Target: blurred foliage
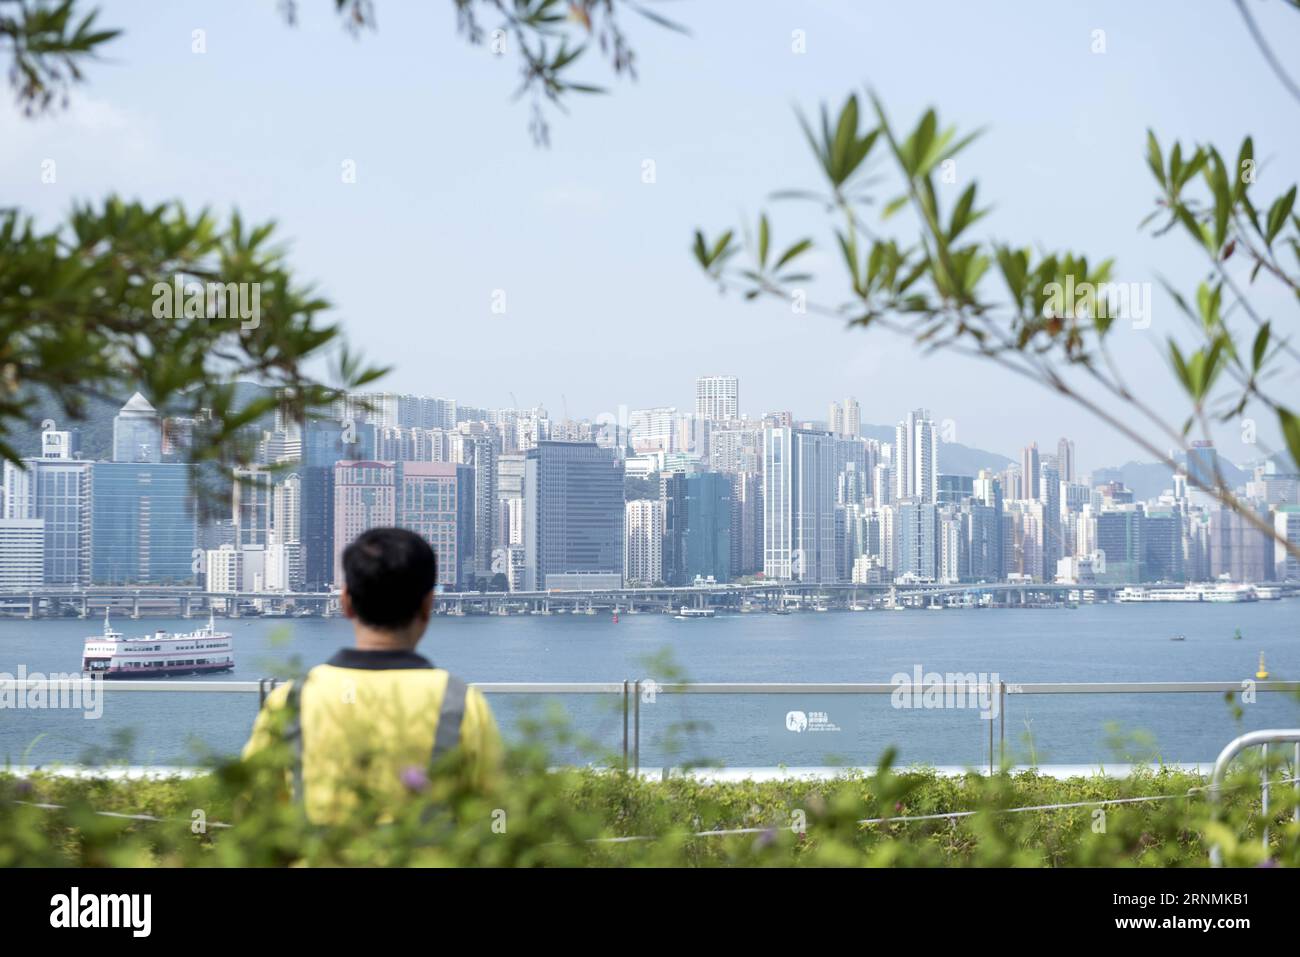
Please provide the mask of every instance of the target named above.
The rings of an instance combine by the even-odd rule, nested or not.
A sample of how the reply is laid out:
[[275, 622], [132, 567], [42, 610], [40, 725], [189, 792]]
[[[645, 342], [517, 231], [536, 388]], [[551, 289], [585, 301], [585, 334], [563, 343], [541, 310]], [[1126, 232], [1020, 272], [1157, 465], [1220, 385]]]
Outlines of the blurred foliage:
[[[517, 61], [520, 79], [514, 99], [528, 97], [531, 107], [530, 131], [538, 146], [550, 143], [546, 107], [564, 110], [567, 98], [575, 94], [606, 93], [605, 87], [571, 78], [572, 69], [594, 45], [615, 76], [637, 77], [637, 58], [620, 19], [626, 13], [633, 13], [665, 29], [685, 35], [685, 27], [653, 9], [654, 0], [452, 0], [457, 32], [470, 44], [487, 47], [495, 55]], [[11, 53], [10, 81], [20, 108], [30, 117], [67, 105], [72, 85], [84, 80], [84, 66], [123, 31], [95, 28], [100, 10], [81, 0], [0, 0], [0, 53]], [[334, 10], [345, 29], [355, 37], [378, 26], [375, 0], [332, 0]], [[296, 25], [303, 0], [279, 0], [278, 7], [287, 24]]]
[[8, 75], [19, 106], [27, 116], [34, 116], [58, 106], [66, 106], [71, 85], [84, 80], [83, 65], [97, 55], [98, 49], [121, 34], [119, 29], [96, 29], [95, 24], [99, 11], [93, 7], [88, 13], [74, 0], [47, 2], [43, 0], [0, 0], [0, 51], [9, 50], [13, 56]]
[[[995, 774], [944, 774], [927, 767], [899, 768], [891, 747], [872, 772], [848, 768], [837, 778], [727, 781], [711, 777], [696, 733], [710, 730], [686, 713], [645, 740], [671, 767], [652, 778], [621, 770], [621, 754], [594, 735], [578, 731], [558, 701], [532, 702], [513, 720], [515, 743], [508, 749], [505, 772], [485, 794], [457, 751], [428, 767], [402, 767], [396, 789], [373, 774], [380, 762], [357, 750], [354, 774], [340, 768], [331, 777], [330, 825], [311, 824], [292, 792], [294, 750], [284, 734], [288, 711], [273, 715], [271, 744], [246, 760], [199, 759], [194, 777], [115, 775], [112, 768], [69, 774], [47, 769], [27, 774], [0, 770], [0, 866], [981, 866], [1206, 866], [1211, 842], [1219, 842], [1227, 865], [1300, 865], [1300, 825], [1290, 748], [1272, 747], [1267, 759], [1258, 750], [1239, 755], [1214, 802], [1205, 774], [1140, 762], [1124, 776], [1057, 777], [1007, 766]], [[635, 689], [645, 702], [687, 680], [669, 651], [642, 659], [647, 674]], [[1260, 781], [1265, 769], [1273, 782], [1264, 848]], [[1126, 736], [1111, 728], [1118, 760], [1140, 759]], [[1138, 752], [1152, 753], [1147, 737], [1134, 735]]]
[[[38, 394], [53, 398], [72, 421], [84, 417], [87, 398], [138, 389], [158, 405], [199, 420], [192, 448], [195, 462], [250, 463], [253, 451], [246, 426], [278, 407], [298, 420], [323, 413], [343, 392], [376, 380], [385, 371], [367, 366], [343, 344], [339, 325], [320, 321], [329, 303], [292, 276], [282, 247], [272, 242], [273, 224], [247, 225], [236, 212], [223, 222], [207, 210], [194, 213], [174, 201], [150, 206], [112, 196], [101, 203], [76, 203], [66, 224], [44, 229], [19, 209], [0, 209], [0, 457], [18, 458], [6, 435], [42, 427], [29, 419]], [[258, 297], [257, 316], [246, 320], [231, 314], [230, 284]], [[239, 378], [254, 379], [269, 389], [259, 399], [239, 405], [234, 402]], [[327, 386], [306, 371], [308, 362], [332, 354], [334, 386]], [[179, 283], [185, 308], [170, 295]]]
[[[1116, 321], [1130, 317], [1129, 284], [1115, 282], [1112, 259], [1097, 261], [1075, 251], [1042, 251], [973, 236], [970, 229], [990, 211], [979, 202], [977, 181], [958, 173], [957, 158], [981, 133], [961, 135], [928, 109], [907, 134], [894, 127], [874, 94], [866, 117], [852, 94], [835, 117], [822, 105], [819, 123], [799, 118], [822, 183], [821, 189], [782, 189], [770, 198], [813, 202], [827, 218], [831, 245], [843, 263], [843, 296], [833, 303], [809, 303], [806, 287], [815, 277], [793, 267], [815, 244], [811, 238], [796, 239], [776, 254], [770, 217], [761, 212], [755, 230], [725, 229], [714, 238], [697, 229], [692, 250], [701, 269], [723, 289], [738, 289], [748, 300], [767, 295], [789, 302], [795, 312], [829, 315], [864, 329], [879, 326], [904, 334], [926, 351], [944, 349], [979, 357], [1063, 395], [1097, 416], [1174, 471], [1183, 471], [1170, 448], [1188, 455], [1195, 437], [1210, 438], [1210, 419], [1228, 423], [1260, 410], [1276, 419], [1292, 460], [1300, 463], [1300, 421], [1290, 403], [1300, 358], [1289, 332], [1258, 311], [1249, 294], [1257, 283], [1268, 282], [1300, 302], [1300, 218], [1295, 213], [1296, 185], [1259, 197], [1253, 141], [1246, 137], [1233, 163], [1209, 144], [1162, 149], [1154, 133], [1148, 135], [1147, 161], [1160, 189], [1155, 210], [1142, 225], [1158, 220], [1156, 236], [1180, 227], [1203, 253], [1209, 274], [1189, 296], [1165, 284], [1199, 341], [1187, 348], [1170, 334], [1165, 344], [1174, 376], [1190, 404], [1185, 421], [1169, 422], [1121, 374], [1109, 353]], [[1240, 501], [1222, 477], [1190, 474], [1188, 478], [1274, 537], [1273, 526]], [[906, 210], [911, 214], [914, 231], [906, 238], [887, 235], [892, 219]]]
[[[328, 828], [309, 825], [285, 792], [283, 762], [229, 764], [196, 778], [107, 779], [38, 774], [28, 777], [0, 776], [0, 866], [330, 866], [334, 865], [575, 866], [1205, 866], [1211, 839], [1220, 840], [1228, 865], [1300, 865], [1300, 827], [1290, 819], [1296, 792], [1282, 784], [1273, 788], [1268, 851], [1260, 843], [1259, 765], [1245, 761], [1227, 783], [1219, 815], [1207, 799], [1202, 776], [1165, 768], [1142, 770], [1123, 778], [1079, 777], [1061, 780], [1033, 773], [945, 776], [926, 769], [893, 770], [887, 754], [878, 773], [818, 781], [707, 783], [685, 775], [652, 782], [615, 771], [580, 769], [547, 770], [542, 751], [525, 749], [514, 753], [508, 784], [499, 795], [478, 795], [429, 782], [394, 814], [363, 804], [352, 819]], [[1089, 802], [1154, 796], [1170, 799], [1093, 807]], [[901, 821], [897, 818], [970, 811], [972, 815], [951, 819]], [[1083, 803], [1083, 807], [1022, 811], [1015, 808]], [[748, 833], [695, 836], [697, 832], [748, 828]]]

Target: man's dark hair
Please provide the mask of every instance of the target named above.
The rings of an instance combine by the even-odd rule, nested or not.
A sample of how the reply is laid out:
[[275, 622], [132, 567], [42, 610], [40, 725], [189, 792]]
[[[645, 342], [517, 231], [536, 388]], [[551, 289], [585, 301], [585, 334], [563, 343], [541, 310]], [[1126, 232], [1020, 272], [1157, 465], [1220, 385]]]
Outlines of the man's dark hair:
[[396, 629], [407, 625], [416, 615], [425, 597], [435, 586], [437, 577], [436, 558], [432, 548], [422, 537], [408, 530], [397, 528], [376, 528], [365, 532], [343, 550], [342, 562], [345, 580], [354, 612], [363, 623], [375, 628]]

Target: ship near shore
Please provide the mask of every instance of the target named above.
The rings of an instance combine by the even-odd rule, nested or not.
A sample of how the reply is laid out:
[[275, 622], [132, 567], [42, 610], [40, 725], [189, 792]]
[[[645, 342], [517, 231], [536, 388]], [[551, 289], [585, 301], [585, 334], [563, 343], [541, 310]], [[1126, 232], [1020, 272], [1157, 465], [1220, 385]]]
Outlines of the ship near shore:
[[233, 638], [231, 633], [217, 631], [211, 615], [207, 625], [189, 633], [169, 633], [160, 629], [151, 636], [127, 638], [113, 629], [106, 611], [103, 634], [84, 640], [82, 672], [110, 679], [127, 679], [219, 673], [234, 669]]
[[1117, 602], [1222, 602], [1226, 603], [1251, 602], [1263, 599], [1276, 599], [1282, 597], [1279, 589], [1267, 589], [1262, 586], [1224, 582], [1175, 585], [1130, 586], [1122, 589], [1116, 596]]

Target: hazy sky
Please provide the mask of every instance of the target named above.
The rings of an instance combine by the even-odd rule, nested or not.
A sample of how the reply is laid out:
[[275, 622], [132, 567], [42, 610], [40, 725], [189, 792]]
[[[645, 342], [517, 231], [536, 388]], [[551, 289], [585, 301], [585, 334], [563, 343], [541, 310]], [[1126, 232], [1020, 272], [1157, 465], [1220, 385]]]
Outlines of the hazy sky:
[[[297, 269], [335, 302], [351, 338], [371, 359], [396, 366], [385, 386], [488, 406], [541, 404], [577, 416], [657, 405], [691, 408], [697, 374], [738, 374], [743, 412], [789, 409], [802, 418], [824, 418], [830, 399], [857, 396], [866, 422], [890, 424], [918, 405], [955, 424], [957, 441], [1011, 454], [1032, 439], [1052, 449], [1062, 433], [1073, 437], [1082, 469], [1128, 460], [1134, 449], [1086, 413], [974, 359], [921, 355], [905, 341], [717, 293], [687, 255], [693, 228], [714, 230], [769, 208], [779, 244], [810, 232], [822, 248], [810, 264], [842, 285], [832, 238], [809, 209], [764, 199], [775, 188], [820, 186], [792, 112], [874, 86], [897, 123], [911, 125], [928, 104], [965, 129], [987, 124], [989, 131], [958, 163], [961, 184], [974, 177], [996, 209], [976, 230], [1001, 239], [1117, 257], [1116, 279], [1146, 283], [1163, 275], [1190, 292], [1204, 272], [1203, 260], [1179, 233], [1154, 241], [1135, 228], [1155, 196], [1144, 158], [1145, 128], [1155, 126], [1162, 140], [1209, 141], [1235, 156], [1241, 136], [1252, 133], [1263, 167], [1257, 189], [1269, 199], [1296, 179], [1300, 109], [1267, 70], [1229, 0], [1062, 3], [673, 2], [660, 7], [693, 31], [685, 38], [630, 15], [625, 20], [640, 62], [640, 82], [612, 81], [593, 53], [575, 77], [613, 85], [612, 96], [573, 99], [569, 116], [553, 115], [550, 150], [531, 145], [526, 105], [511, 102], [517, 64], [458, 38], [452, 4], [376, 0], [379, 28], [355, 40], [343, 31], [326, 0], [299, 0], [300, 24], [287, 27], [271, 2], [107, 3], [102, 22], [127, 29], [64, 115], [24, 121], [9, 101], [0, 106], [0, 171], [6, 195], [52, 223], [73, 201], [108, 194], [240, 209], [248, 220], [277, 219]], [[1122, 365], [1172, 415], [1182, 416], [1161, 344], [1183, 322], [1158, 290], [1149, 330], [1122, 329], [1115, 344]], [[1250, 4], [1279, 51], [1300, 49], [1300, 14], [1274, 2]], [[1240, 462], [1252, 456], [1235, 426], [1219, 435], [1224, 454]], [[56, 184], [40, 185], [40, 163], [50, 157], [59, 164]], [[191, 53], [191, 31], [206, 30], [207, 53]], [[793, 30], [805, 31], [807, 53], [791, 52]], [[506, 315], [490, 311], [496, 289], [506, 291]], [[356, 161], [357, 183], [340, 181], [345, 160]], [[642, 183], [643, 161], [655, 162], [656, 183]], [[1090, 52], [1097, 29], [1105, 31], [1106, 53]], [[1277, 430], [1261, 422], [1261, 438], [1274, 442]]]

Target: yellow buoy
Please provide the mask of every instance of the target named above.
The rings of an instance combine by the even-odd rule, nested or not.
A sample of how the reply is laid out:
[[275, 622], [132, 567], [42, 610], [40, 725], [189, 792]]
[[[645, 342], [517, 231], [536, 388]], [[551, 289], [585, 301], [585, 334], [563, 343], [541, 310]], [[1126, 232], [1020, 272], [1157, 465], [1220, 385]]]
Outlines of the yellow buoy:
[[1260, 680], [1265, 680], [1269, 678], [1269, 673], [1266, 668], [1264, 656], [1263, 652], [1261, 652], [1259, 658], [1259, 665], [1258, 670], [1256, 673], [1256, 678]]

